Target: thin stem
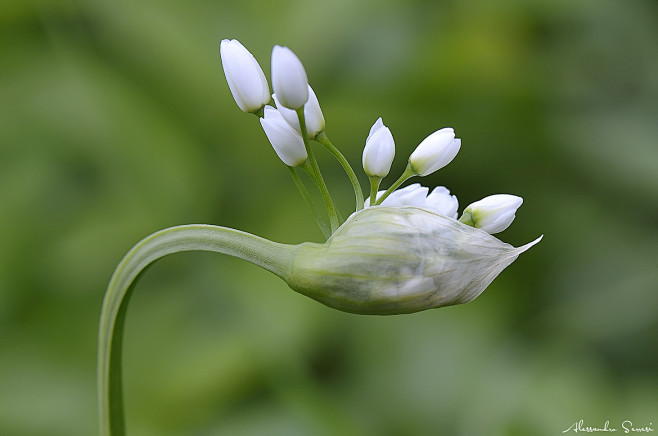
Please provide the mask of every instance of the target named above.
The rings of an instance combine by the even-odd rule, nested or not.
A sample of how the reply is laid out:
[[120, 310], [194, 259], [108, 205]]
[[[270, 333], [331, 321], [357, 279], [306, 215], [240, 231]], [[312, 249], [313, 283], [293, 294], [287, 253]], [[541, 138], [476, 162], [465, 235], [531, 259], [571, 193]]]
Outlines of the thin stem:
[[169, 254], [187, 251], [212, 251], [226, 254], [246, 260], [267, 270], [288, 281], [296, 251], [296, 246], [275, 243], [244, 232], [222, 227], [206, 225], [187, 225], [166, 229], [155, 233], [145, 238], [129, 251], [116, 268], [109, 284], [102, 307], [99, 330], [98, 368], [99, 426], [101, 436], [123, 436], [125, 432], [121, 373], [123, 330], [128, 303], [136, 282], [144, 270], [155, 261]]
[[314, 137], [314, 140], [320, 143], [331, 153], [335, 156], [345, 171], [353, 187], [355, 193], [356, 207], [356, 211], [362, 210], [364, 203], [363, 192], [361, 186], [355, 173], [347, 160], [329, 139], [324, 130]]
[[370, 183], [370, 193], [369, 206], [370, 206], [374, 205], [377, 199], [378, 198], [376, 198], [379, 186], [381, 182], [381, 178], [376, 176], [371, 176], [369, 177]]
[[330, 225], [332, 235], [339, 226], [340, 222], [337, 210], [322, 176], [318, 165], [309, 143], [307, 130], [305, 122], [303, 107], [296, 110], [299, 120], [301, 133], [308, 157], [307, 162], [308, 166], [303, 166], [309, 173], [318, 187], [323, 198], [329, 217]]
[[476, 227], [475, 222], [471, 213], [466, 211], [464, 211], [462, 215], [458, 220], [460, 222], [467, 225], [474, 227]]
[[253, 114], [260, 118], [264, 116], [264, 110], [265, 104], [255, 111], [251, 113], [253, 113]]
[[388, 188], [385, 192], [375, 203], [375, 205], [381, 204], [393, 191], [399, 187], [402, 183], [415, 175], [417, 175], [415, 171], [412, 169], [409, 163], [406, 168], [400, 177], [394, 182], [392, 186]]
[[331, 235], [330, 231], [326, 223], [313, 202], [306, 188], [296, 171], [294, 167], [288, 167], [291, 175], [300, 193], [308, 207], [309, 207], [314, 215], [315, 219], [323, 234], [327, 238]]

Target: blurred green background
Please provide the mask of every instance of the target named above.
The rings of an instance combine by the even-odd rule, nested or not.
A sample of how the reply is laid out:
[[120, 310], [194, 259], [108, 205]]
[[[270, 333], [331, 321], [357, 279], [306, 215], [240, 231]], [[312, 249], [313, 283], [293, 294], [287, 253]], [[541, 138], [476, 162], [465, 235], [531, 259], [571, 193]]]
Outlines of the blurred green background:
[[[513, 225], [499, 237], [517, 246], [545, 233], [544, 240], [512, 265], [473, 303], [404, 316], [370, 317], [340, 313], [290, 291], [282, 281], [250, 264], [210, 253], [182, 253], [160, 261], [141, 279], [128, 313], [125, 361], [127, 424], [131, 435], [556, 435], [583, 418], [585, 425], [618, 427], [628, 418], [635, 426], [658, 428], [658, 5], [650, 0], [413, 1], [187, 1], [9, 0], [0, 9], [0, 435], [92, 435], [96, 433], [95, 369], [97, 324], [104, 291], [115, 266], [132, 245], [151, 232], [180, 223], [212, 223], [240, 229], [280, 242], [321, 241], [321, 234], [254, 117], [238, 111], [222, 73], [217, 46], [222, 38], [237, 38], [258, 58], [268, 77], [272, 44], [289, 45], [301, 58], [324, 111], [329, 135], [359, 171], [362, 148], [371, 125], [381, 115], [396, 139], [397, 158], [386, 185], [403, 170], [407, 156], [425, 135], [450, 125], [464, 141], [461, 152], [450, 166], [420, 181], [427, 186], [447, 185], [463, 206], [492, 193], [514, 193], [526, 199]], [[337, 163], [318, 146], [318, 157], [329, 185], [345, 216], [353, 206], [349, 183]]]

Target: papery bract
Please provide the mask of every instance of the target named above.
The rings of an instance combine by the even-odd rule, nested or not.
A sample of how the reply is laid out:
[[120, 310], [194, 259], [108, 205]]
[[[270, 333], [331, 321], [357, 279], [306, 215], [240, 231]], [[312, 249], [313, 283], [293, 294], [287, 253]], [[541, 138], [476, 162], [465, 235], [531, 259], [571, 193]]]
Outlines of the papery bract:
[[498, 274], [521, 254], [541, 239], [517, 248], [503, 242], [483, 231], [422, 208], [377, 206], [364, 209], [351, 215], [347, 220], [324, 244], [310, 243], [300, 244], [293, 263], [288, 283], [292, 289], [334, 308], [349, 312], [380, 315], [407, 313], [438, 307], [470, 302], [482, 293]]
[[269, 87], [264, 74], [260, 66], [254, 57], [239, 41], [225, 39], [220, 42], [220, 55], [224, 72], [231, 92], [237, 104], [242, 111], [247, 112], [255, 112], [259, 110], [270, 101]]

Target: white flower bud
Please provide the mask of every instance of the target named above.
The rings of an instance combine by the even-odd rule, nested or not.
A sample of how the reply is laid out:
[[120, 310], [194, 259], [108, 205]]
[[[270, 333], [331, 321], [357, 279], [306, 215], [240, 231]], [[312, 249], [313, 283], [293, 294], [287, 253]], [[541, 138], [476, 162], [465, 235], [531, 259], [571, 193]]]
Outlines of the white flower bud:
[[[308, 100], [304, 106], [304, 114], [308, 137], [311, 139], [315, 138], [319, 133], [325, 129], [325, 120], [316, 95], [310, 85], [308, 85], [308, 91], [309, 95]], [[293, 110], [287, 108], [280, 103], [275, 92], [272, 96], [276, 104], [279, 111], [284, 118], [295, 130], [301, 134], [301, 130], [297, 113]]]
[[480, 230], [427, 210], [415, 207], [380, 207], [367, 208], [353, 214], [324, 244], [304, 243], [299, 245], [286, 280], [292, 289], [331, 307], [349, 312], [368, 314], [392, 314], [409, 313], [432, 308], [470, 302], [479, 296], [501, 271], [514, 261], [518, 256], [540, 240], [515, 248]]
[[267, 137], [279, 158], [288, 166], [295, 167], [304, 163], [308, 157], [304, 143], [300, 134], [295, 131], [284, 119], [278, 110], [269, 105], [264, 108], [264, 117], [259, 120]]
[[505, 194], [497, 194], [489, 196], [466, 207], [460, 221], [481, 229], [491, 234], [501, 232], [509, 227], [515, 217], [515, 213], [523, 202], [522, 198], [517, 196]]
[[[415, 183], [391, 193], [381, 204], [383, 206], [411, 206], [420, 207], [445, 216], [452, 219], [457, 219], [458, 201], [456, 196], [450, 195], [450, 191], [446, 188], [442, 186], [435, 187], [432, 192], [428, 195], [429, 188], [423, 187], [418, 183]], [[364, 207], [369, 207], [370, 203], [370, 196], [365, 201]], [[377, 198], [381, 197], [385, 191], [382, 190], [377, 193]]]
[[425, 207], [425, 202], [429, 189], [429, 188], [421, 186], [419, 183], [415, 183], [397, 190], [390, 194], [381, 204], [384, 206], [408, 206]]
[[420, 143], [410, 157], [409, 162], [413, 171], [420, 176], [426, 176], [442, 168], [452, 161], [460, 149], [461, 144], [461, 140], [455, 137], [453, 128], [443, 128], [431, 134]]
[[263, 71], [254, 57], [239, 41], [225, 39], [220, 42], [220, 55], [225, 76], [234, 99], [241, 110], [245, 112], [255, 112], [270, 101], [269, 87]]
[[275, 45], [272, 51], [271, 66], [271, 72], [274, 92], [282, 105], [287, 108], [295, 110], [303, 107], [309, 98], [308, 87], [308, 79], [303, 65], [296, 55], [287, 47], [283, 47]]
[[453, 219], [457, 219], [458, 211], [458, 201], [456, 195], [450, 195], [450, 191], [446, 188], [442, 186], [436, 186], [427, 197], [425, 201], [425, 208], [435, 211], [443, 215]]
[[381, 116], [371, 127], [364, 149], [362, 160], [364, 171], [369, 176], [383, 178], [388, 174], [395, 155], [395, 143], [389, 128], [384, 125]]

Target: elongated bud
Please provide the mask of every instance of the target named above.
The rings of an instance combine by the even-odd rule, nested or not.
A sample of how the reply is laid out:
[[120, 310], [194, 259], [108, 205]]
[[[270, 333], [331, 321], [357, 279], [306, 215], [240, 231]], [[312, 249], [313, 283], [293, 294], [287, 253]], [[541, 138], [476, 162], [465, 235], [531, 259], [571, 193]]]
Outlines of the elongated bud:
[[299, 166], [306, 161], [308, 156], [301, 135], [294, 130], [283, 118], [278, 110], [269, 105], [264, 108], [264, 117], [259, 119], [267, 137], [279, 158], [287, 165], [293, 167]]
[[255, 112], [259, 110], [270, 101], [269, 87], [263, 71], [254, 57], [239, 41], [225, 39], [220, 42], [220, 55], [225, 76], [234, 99], [241, 110], [245, 112]]
[[515, 260], [518, 256], [540, 240], [515, 248], [480, 230], [427, 210], [415, 207], [391, 207], [380, 206], [367, 208], [353, 214], [324, 244], [302, 243], [295, 256], [288, 283], [291, 288], [329, 306], [348, 312], [368, 314], [391, 314], [408, 313], [438, 307], [470, 302], [482, 293], [500, 272]]
[[517, 196], [505, 194], [492, 195], [473, 203], [466, 207], [462, 216], [459, 220], [464, 223], [483, 230], [491, 234], [501, 232], [509, 227], [515, 217], [516, 212], [523, 202], [522, 198]]
[[388, 127], [384, 125], [381, 116], [371, 128], [364, 148], [362, 160], [364, 171], [368, 176], [382, 178], [388, 175], [395, 153], [395, 145], [393, 137]]
[[308, 88], [308, 79], [303, 65], [296, 55], [287, 47], [275, 45], [272, 51], [271, 66], [273, 89], [278, 99], [283, 106], [290, 109], [296, 110], [304, 106], [309, 97]]
[[452, 161], [460, 149], [461, 144], [461, 140], [455, 137], [453, 128], [443, 128], [431, 134], [420, 143], [410, 157], [409, 162], [413, 171], [420, 176], [426, 176], [442, 168]]
[[[325, 120], [316, 95], [310, 85], [308, 85], [308, 92], [309, 96], [307, 101], [304, 106], [304, 114], [308, 135], [310, 139], [314, 139], [317, 135], [319, 133], [325, 129]], [[276, 104], [279, 111], [284, 118], [295, 130], [301, 134], [301, 130], [297, 113], [293, 110], [287, 108], [280, 103], [275, 92], [272, 96]]]

